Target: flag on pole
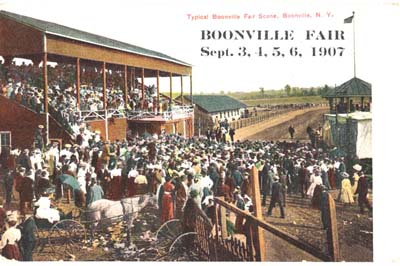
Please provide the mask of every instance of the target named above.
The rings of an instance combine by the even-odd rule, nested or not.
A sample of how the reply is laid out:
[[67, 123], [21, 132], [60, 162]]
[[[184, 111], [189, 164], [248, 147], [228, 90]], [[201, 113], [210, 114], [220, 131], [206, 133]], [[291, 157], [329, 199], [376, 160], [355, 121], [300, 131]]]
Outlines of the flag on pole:
[[354, 15], [349, 17], [345, 19], [344, 18], [344, 23], [352, 23]]

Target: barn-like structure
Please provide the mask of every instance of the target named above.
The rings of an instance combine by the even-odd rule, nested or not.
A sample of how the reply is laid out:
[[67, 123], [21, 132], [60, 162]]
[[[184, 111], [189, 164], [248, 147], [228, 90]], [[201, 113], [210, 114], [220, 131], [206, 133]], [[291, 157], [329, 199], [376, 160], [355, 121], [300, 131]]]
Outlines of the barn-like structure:
[[[23, 147], [30, 146], [33, 140], [34, 132], [39, 124], [45, 125], [47, 139], [59, 138], [68, 141], [70, 133], [64, 130], [61, 122], [57, 120], [49, 105], [49, 89], [49, 63], [74, 65], [74, 74], [73, 94], [76, 107], [74, 111], [81, 121], [90, 125], [93, 131], [99, 131], [102, 138], [110, 140], [123, 139], [129, 130], [132, 134], [153, 133], [177, 133], [190, 138], [193, 134], [193, 111], [191, 103], [184, 105], [182, 101], [173, 100], [172, 93], [173, 81], [180, 78], [181, 96], [185, 88], [192, 94], [192, 69], [191, 65], [162, 53], [140, 47], [58, 24], [0, 10], [0, 55], [4, 60], [3, 64], [4, 68], [11, 66], [15, 58], [30, 59], [35, 67], [41, 68], [42, 84], [40, 88], [43, 105], [43, 111], [35, 113], [16, 102], [11, 101], [3, 94], [0, 98], [0, 132], [9, 132], [10, 143]], [[102, 110], [82, 110], [81, 106], [88, 98], [82, 98], [82, 87], [86, 90], [90, 88], [89, 84], [81, 82], [81, 77], [88, 68], [95, 69], [102, 79], [102, 87], [99, 93], [102, 99]], [[117, 110], [107, 105], [107, 98], [113, 89], [107, 82], [109, 75], [119, 74], [122, 78], [121, 88], [125, 105]], [[160, 94], [160, 81], [163, 77], [169, 79], [169, 95]], [[135, 108], [128, 106], [129, 98], [134, 92], [138, 97], [138, 103]], [[152, 88], [144, 84], [147, 77], [156, 82]], [[147, 94], [151, 104], [144, 98]], [[150, 89], [154, 91], [148, 93]]]

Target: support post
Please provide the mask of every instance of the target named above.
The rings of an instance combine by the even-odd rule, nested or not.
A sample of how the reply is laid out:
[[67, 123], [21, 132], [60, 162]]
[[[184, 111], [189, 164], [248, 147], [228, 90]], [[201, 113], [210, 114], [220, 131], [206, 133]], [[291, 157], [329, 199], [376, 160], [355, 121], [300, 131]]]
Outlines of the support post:
[[360, 107], [363, 112], [364, 109], [364, 97], [361, 97], [361, 107]]
[[145, 88], [144, 79], [144, 68], [142, 68], [141, 75], [141, 80], [142, 84], [141, 89], [142, 97], [140, 105], [141, 105], [141, 109], [143, 109], [144, 105], [144, 92]]
[[[263, 219], [262, 213], [261, 202], [260, 188], [259, 183], [258, 170], [254, 165], [251, 170], [251, 181], [250, 181], [252, 185], [252, 200], [254, 208], [254, 216], [259, 219]], [[265, 247], [264, 236], [262, 228], [258, 227], [253, 231], [257, 234], [257, 237], [255, 245], [256, 254], [259, 254], [259, 258], [261, 262], [266, 260], [265, 255]]]
[[103, 62], [103, 103], [105, 119], [105, 140], [108, 140], [108, 122], [107, 105], [107, 92], [106, 85], [107, 87], [107, 82], [106, 77], [107, 79], [106, 72], [106, 64], [107, 63]]
[[193, 105], [193, 101], [192, 88], [192, 75], [190, 75], [190, 99], [191, 105]]
[[221, 230], [222, 240], [226, 239], [228, 236], [227, 228], [226, 213], [226, 208], [222, 206], [220, 206], [220, 210]]
[[136, 89], [136, 72], [134, 67], [132, 68], [133, 70], [133, 76], [132, 74], [133, 78], [133, 82], [132, 85], [133, 89]]
[[106, 64], [107, 63], [103, 62], [102, 72], [103, 76], [103, 92], [102, 90], [103, 94], [103, 109], [106, 110], [107, 108], [107, 88], [106, 90], [107, 84], [107, 77], [106, 68]]
[[214, 213], [215, 217], [215, 242], [217, 242], [213, 245], [215, 257], [215, 261], [218, 261], [218, 253], [216, 249], [217, 245], [218, 247], [219, 239], [219, 234], [218, 230], [219, 222], [219, 211], [220, 205], [213, 203], [217, 205], [215, 205]]
[[77, 105], [77, 109], [79, 112], [80, 108], [80, 58], [77, 58], [76, 61], [76, 91]]
[[124, 67], [124, 93], [125, 109], [128, 105], [128, 68], [126, 64]]
[[158, 113], [161, 112], [160, 103], [160, 74], [158, 69], [157, 71], [157, 81], [156, 79], [157, 85], [156, 84], [157, 88], [157, 111]]
[[46, 145], [49, 141], [49, 122], [48, 103], [48, 81], [47, 62], [47, 53], [44, 53], [43, 56], [43, 63], [42, 67], [43, 71], [43, 80], [44, 100], [44, 110], [46, 117]]
[[332, 261], [336, 262], [339, 261], [339, 255], [340, 257], [339, 248], [339, 242], [337, 224], [336, 213], [335, 202], [331, 195], [329, 193], [328, 195], [328, 202], [329, 222], [329, 226], [327, 232], [327, 238], [329, 254], [332, 260]]
[[170, 98], [170, 105], [172, 108], [172, 84], [173, 86], [172, 81], [172, 73], [171, 71], [169, 76], [170, 78], [170, 96], [169, 94]]
[[181, 74], [180, 78], [181, 86], [181, 101], [182, 107], [184, 105], [183, 100], [183, 77]]

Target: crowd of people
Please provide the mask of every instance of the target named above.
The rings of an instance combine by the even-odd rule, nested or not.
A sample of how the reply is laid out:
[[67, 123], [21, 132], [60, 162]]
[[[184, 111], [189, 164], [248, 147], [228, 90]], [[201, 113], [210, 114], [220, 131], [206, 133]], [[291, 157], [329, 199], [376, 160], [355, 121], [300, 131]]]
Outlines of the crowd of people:
[[[16, 101], [34, 111], [39, 113], [44, 112], [44, 97], [42, 67], [23, 62], [19, 66], [14, 63], [7, 65], [0, 63], [0, 94]], [[78, 103], [76, 89], [76, 66], [69, 64], [58, 64], [54, 66], [48, 65], [48, 95], [49, 111], [52, 116], [68, 130], [73, 134], [72, 127], [81, 122], [78, 110]], [[145, 86], [142, 96], [142, 84], [135, 79], [129, 89], [126, 103], [123, 89], [124, 85], [122, 71], [107, 69], [107, 90], [106, 88], [107, 109], [118, 110], [119, 115], [125, 115], [125, 110], [156, 112], [161, 105], [161, 110], [167, 110], [169, 102], [164, 100], [157, 104], [157, 94], [155, 86]], [[102, 76], [101, 69], [91, 66], [82, 67], [79, 111], [100, 111], [104, 110]]]
[[[104, 141], [98, 136], [91, 136], [72, 145], [67, 144], [60, 148], [57, 143], [48, 144], [43, 150], [38, 149], [21, 151], [17, 147], [9, 152], [5, 148], [0, 157], [6, 195], [4, 207], [9, 215], [0, 220], [0, 224], [7, 224], [0, 247], [7, 245], [8, 232], [18, 224], [9, 218], [17, 212], [23, 217], [30, 217], [34, 201], [43, 210], [39, 216], [52, 222], [59, 220], [61, 214], [49, 206], [48, 189], [54, 187], [56, 199], [61, 198], [64, 185], [59, 176], [68, 175], [78, 181], [79, 187], [72, 189], [75, 206], [85, 207], [99, 199], [105, 198], [113, 200], [151, 192], [158, 195], [161, 222], [183, 217], [184, 208], [189, 198], [201, 209], [212, 216], [212, 212], [208, 211], [212, 203], [212, 196], [223, 196], [226, 201], [235, 203], [237, 207], [252, 212], [250, 173], [251, 167], [256, 167], [259, 172], [262, 205], [266, 206], [267, 198], [271, 197], [267, 214], [271, 216], [274, 205], [279, 204], [282, 218], [285, 218], [286, 195], [296, 193], [309, 198], [315, 206], [315, 194], [320, 195], [323, 190], [340, 189], [338, 200], [350, 204], [354, 202], [354, 194], [358, 194], [359, 210], [364, 213], [364, 205], [372, 209], [367, 197], [368, 191], [368, 182], [359, 164], [347, 165], [343, 157], [334, 158], [329, 155], [329, 151], [314, 147], [308, 143], [260, 141], [226, 141], [206, 137], [186, 139], [178, 135], [163, 135], [144, 138], [137, 138], [129, 140]], [[19, 208], [12, 210], [11, 199], [19, 199]], [[236, 218], [235, 230], [241, 230], [243, 221]], [[3, 247], [3, 256], [10, 258], [19, 258], [11, 256]], [[11, 239], [9, 245], [17, 240]]]

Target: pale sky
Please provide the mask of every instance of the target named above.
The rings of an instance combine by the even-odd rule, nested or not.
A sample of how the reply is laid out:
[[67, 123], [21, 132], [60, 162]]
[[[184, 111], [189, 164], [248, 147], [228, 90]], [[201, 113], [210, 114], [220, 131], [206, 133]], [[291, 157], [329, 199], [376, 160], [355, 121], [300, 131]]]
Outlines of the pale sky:
[[[353, 24], [343, 24], [344, 19], [352, 15], [352, 11], [356, 11], [356, 54], [357, 76], [371, 83], [375, 78], [370, 56], [376, 51], [376, 31], [380, 30], [374, 17], [382, 18], [383, 13], [393, 6], [375, 1], [240, 1], [236, 0], [226, 1], [185, 1], [169, 0], [129, 1], [117, 0], [111, 1], [45, 0], [41, 1], [13, 0], [1, 0], [0, 8], [17, 13], [61, 24], [154, 50], [164, 53], [193, 65], [193, 92], [246, 91], [253, 91], [263, 87], [267, 89], [279, 89], [287, 85], [303, 87], [328, 85], [332, 86], [339, 85], [353, 77]], [[232, 30], [294, 30], [294, 40], [286, 41], [265, 41], [249, 40], [245, 41], [201, 40], [201, 30], [221, 31]], [[306, 30], [323, 31], [324, 35], [329, 30], [344, 30], [345, 41], [305, 40]], [[312, 47], [334, 48], [344, 47], [343, 56], [312, 57]], [[208, 47], [215, 50], [228, 50], [236, 56], [222, 58], [201, 56], [201, 47]], [[287, 55], [283, 58], [260, 57], [255, 54], [261, 46], [264, 52], [271, 52], [273, 47], [278, 47]], [[225, 15], [240, 14], [241, 20], [211, 20], [212, 14]], [[309, 13], [312, 18], [283, 19], [283, 13], [300, 14]], [[253, 54], [250, 58], [237, 56], [242, 45]], [[302, 54], [302, 58], [292, 57], [288, 54], [291, 47], [297, 47]], [[187, 14], [198, 15], [208, 15], [210, 19], [193, 21], [188, 18]], [[275, 14], [280, 18], [274, 19], [257, 19], [259, 14]], [[180, 82], [177, 78], [173, 83], [174, 91], [180, 91]], [[161, 90], [169, 89], [169, 82], [165, 79], [161, 85]], [[244, 13], [257, 15], [254, 19], [244, 19]], [[190, 80], [184, 79], [184, 86], [187, 93]], [[322, 18], [315, 18], [315, 12], [321, 13]]]
[[[396, 194], [400, 185], [398, 174], [398, 155], [394, 153], [398, 147], [397, 108], [400, 97], [398, 85], [400, 52], [399, 30], [400, 20], [400, 0], [369, 1], [365, 0], [329, 1], [310, 1], [298, 0], [288, 1], [232, 0], [222, 1], [212, 0], [190, 1], [167, 0], [126, 1], [120, 0], [107, 1], [57, 0], [0, 0], [0, 8], [13, 12], [57, 23], [133, 44], [164, 53], [193, 65], [193, 91], [207, 93], [225, 91], [255, 91], [262, 87], [266, 89], [281, 89], [287, 84], [301, 87], [329, 85], [339, 85], [353, 77], [353, 24], [343, 24], [344, 19], [350, 16], [355, 10], [357, 77], [371, 83], [373, 92], [374, 208], [374, 262], [400, 262], [397, 245], [399, 236]], [[201, 30], [294, 30], [295, 41], [201, 41]], [[244, 13], [251, 14], [276, 14], [281, 18], [258, 20], [206, 20], [190, 21], [186, 14], [230, 15], [237, 14], [243, 17]], [[245, 46], [254, 53], [251, 58], [232, 57], [220, 59], [200, 56], [200, 49], [204, 46], [222, 49], [228, 48], [237, 53], [238, 47]], [[305, 30], [344, 30], [345, 41], [305, 41]], [[283, 58], [262, 58], [255, 56], [255, 52], [260, 46], [267, 50], [277, 46], [286, 51], [292, 47], [298, 47], [304, 55], [300, 58], [287, 56]], [[345, 47], [343, 57], [334, 56], [316, 57], [310, 56], [311, 47]], [[316, 12], [330, 12], [334, 17], [287, 19], [282, 18], [283, 12], [300, 14], [309, 12], [313, 17]], [[180, 83], [178, 79], [173, 81], [174, 91], [180, 91]], [[161, 82], [161, 90], [169, 89], [168, 80]], [[188, 80], [185, 79], [185, 92], [188, 92]]]

